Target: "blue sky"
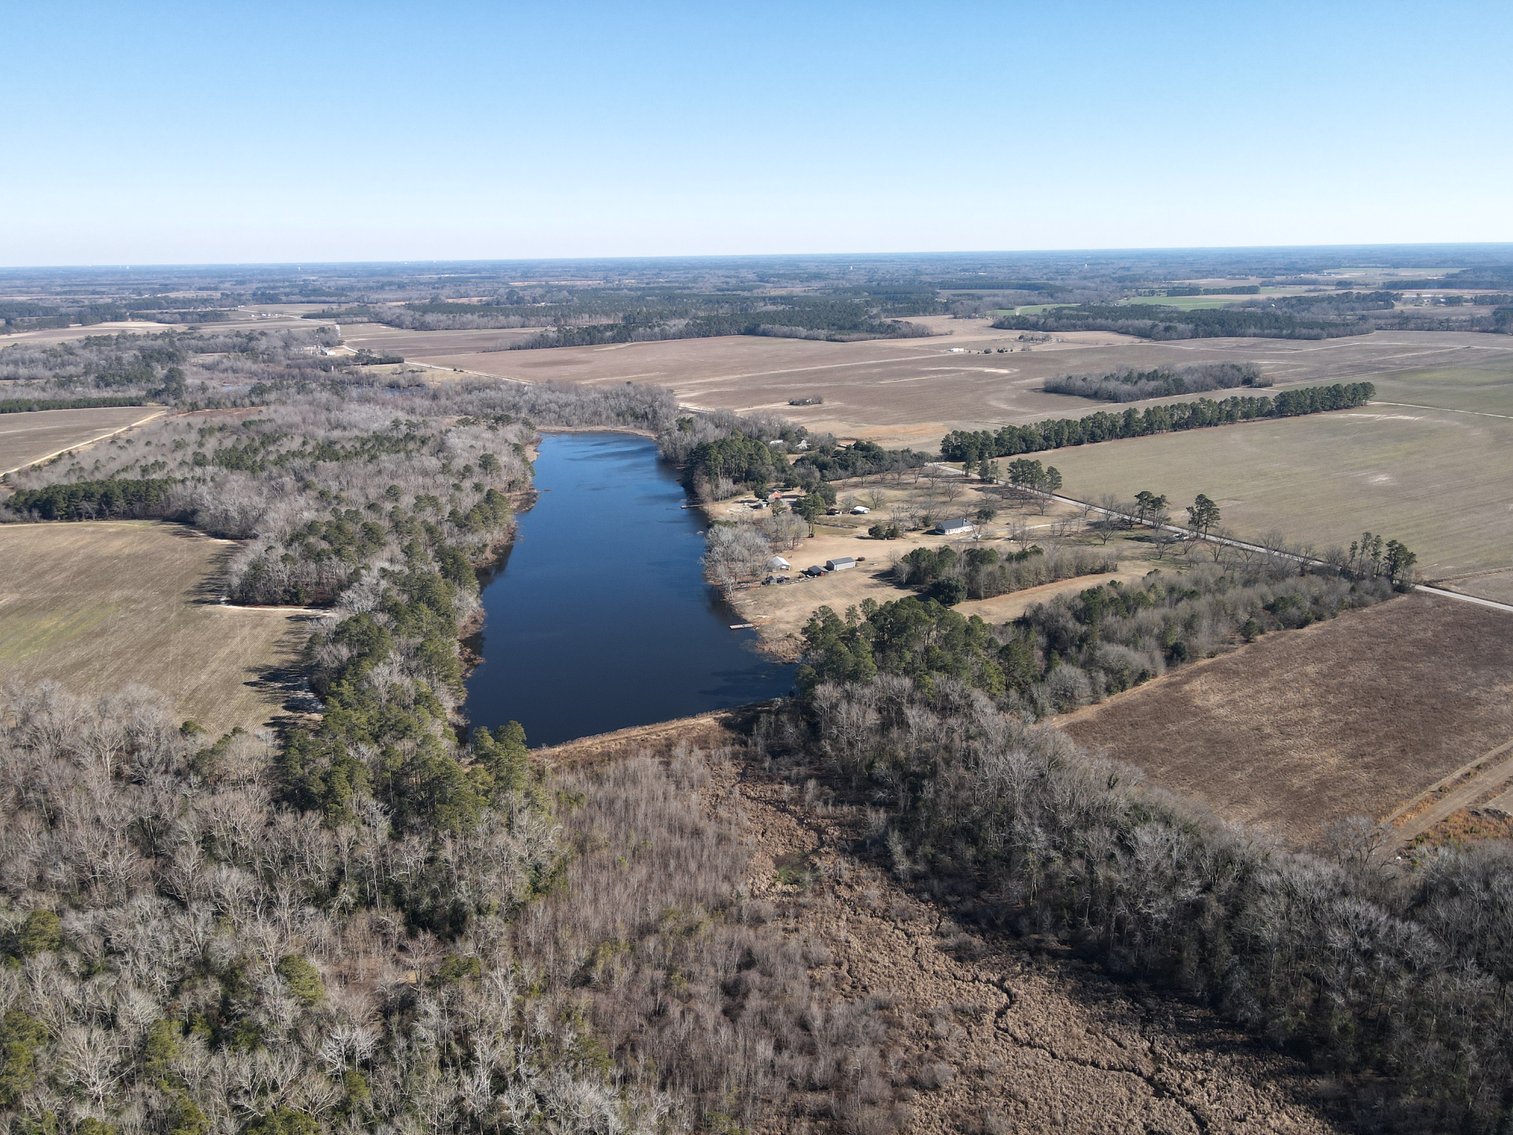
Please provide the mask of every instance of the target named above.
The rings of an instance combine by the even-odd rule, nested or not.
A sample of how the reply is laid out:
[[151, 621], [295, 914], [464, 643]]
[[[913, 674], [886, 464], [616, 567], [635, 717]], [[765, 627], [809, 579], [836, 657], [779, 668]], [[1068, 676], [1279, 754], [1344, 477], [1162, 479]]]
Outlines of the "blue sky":
[[0, 265], [468, 258], [1513, 240], [1513, 163], [1506, 76], [1513, 49], [1513, 2], [1458, 2], [958, 3], [381, 3], [54, 3], [13, 4], [5, 16], [0, 91]]

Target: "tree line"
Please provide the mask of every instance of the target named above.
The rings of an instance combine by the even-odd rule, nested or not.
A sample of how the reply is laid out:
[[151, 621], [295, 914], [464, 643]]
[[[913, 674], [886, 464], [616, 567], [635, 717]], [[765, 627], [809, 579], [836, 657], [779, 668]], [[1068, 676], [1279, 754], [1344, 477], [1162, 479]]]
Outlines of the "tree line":
[[1312, 340], [1363, 334], [1375, 329], [1368, 321], [1337, 319], [1310, 319], [1267, 308], [1232, 307], [1186, 310], [1155, 304], [1082, 304], [1037, 312], [999, 317], [991, 326], [1000, 329], [1045, 332], [1082, 331], [1111, 331], [1153, 340], [1167, 340], [1216, 337], [1256, 337]]
[[1374, 384], [1362, 382], [1285, 389], [1271, 397], [1234, 396], [1220, 400], [1201, 398], [1192, 401], [1151, 406], [1142, 411], [1131, 408], [1120, 414], [1102, 411], [1080, 418], [1051, 419], [1020, 425], [1007, 425], [995, 431], [951, 431], [942, 441], [941, 450], [944, 460], [974, 463], [986, 458], [1032, 453], [1069, 446], [1223, 425], [1244, 421], [1289, 417], [1361, 407], [1375, 396]]
[[1272, 385], [1255, 364], [1210, 363], [1176, 368], [1158, 367], [1143, 371], [1129, 368], [1100, 375], [1076, 374], [1047, 378], [1043, 384], [1044, 391], [1112, 402], [1125, 402], [1238, 387], [1266, 387]]
[[46, 410], [121, 407], [137, 406], [142, 404], [142, 399], [129, 395], [96, 395], [52, 398], [0, 398], [0, 414], [36, 412]]

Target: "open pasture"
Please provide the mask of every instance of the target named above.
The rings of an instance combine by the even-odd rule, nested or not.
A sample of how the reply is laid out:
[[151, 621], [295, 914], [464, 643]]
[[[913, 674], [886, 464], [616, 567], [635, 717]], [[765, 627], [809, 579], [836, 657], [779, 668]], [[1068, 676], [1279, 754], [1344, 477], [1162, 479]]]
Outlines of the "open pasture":
[[1183, 507], [1203, 492], [1220, 506], [1223, 524], [1243, 538], [1280, 530], [1290, 541], [1312, 543], [1321, 552], [1332, 546], [1343, 547], [1367, 529], [1402, 541], [1417, 553], [1419, 574], [1430, 580], [1463, 581], [1462, 589], [1478, 595], [1477, 581], [1485, 573], [1513, 567], [1513, 512], [1508, 503], [1508, 453], [1513, 451], [1513, 419], [1437, 410], [1371, 405], [1360, 409], [1287, 420], [1272, 420], [1067, 449], [1039, 455], [1062, 471], [1067, 496], [1091, 500], [1111, 492], [1127, 498], [1141, 488], [1168, 495], [1174, 518], [1185, 521]]
[[50, 410], [0, 415], [0, 475], [15, 471], [59, 453], [103, 439], [123, 429], [160, 415], [164, 411], [138, 406]]
[[292, 664], [303, 641], [304, 616], [274, 609], [247, 609], [219, 605], [215, 580], [231, 545], [176, 526], [144, 521], [0, 525], [0, 680], [54, 680], [76, 693], [111, 692], [132, 683], [151, 687], [170, 698], [181, 715], [215, 731], [259, 727], [279, 713], [284, 695], [266, 673]]
[[[604, 385], [633, 381], [668, 386], [683, 403], [700, 408], [776, 411], [814, 430], [933, 449], [945, 433], [954, 428], [981, 429], [1046, 417], [1075, 416], [1106, 408], [1109, 404], [1042, 392], [1044, 379], [1058, 375], [1215, 362], [1255, 362], [1277, 384], [1380, 379], [1397, 371], [1485, 367], [1513, 357], [1513, 340], [1472, 333], [1398, 332], [1320, 341], [1233, 338], [1152, 343], [1108, 332], [1063, 333], [1024, 352], [1017, 332], [993, 330], [985, 319], [918, 318], [938, 333], [932, 338], [838, 343], [740, 336], [581, 348], [500, 351], [519, 331], [401, 332], [368, 324], [342, 327], [348, 346], [390, 352], [446, 370], [527, 381]], [[822, 396], [821, 405], [792, 407], [789, 399]]]
[[1513, 737], [1513, 614], [1415, 593], [1297, 631], [1275, 633], [1221, 657], [1188, 667], [1060, 719], [1058, 725], [1078, 741], [1141, 768], [1155, 784], [1203, 802], [1225, 819], [1258, 825], [1295, 844], [1306, 845], [1321, 836], [1331, 823], [1358, 814], [1381, 820], [1435, 782]]

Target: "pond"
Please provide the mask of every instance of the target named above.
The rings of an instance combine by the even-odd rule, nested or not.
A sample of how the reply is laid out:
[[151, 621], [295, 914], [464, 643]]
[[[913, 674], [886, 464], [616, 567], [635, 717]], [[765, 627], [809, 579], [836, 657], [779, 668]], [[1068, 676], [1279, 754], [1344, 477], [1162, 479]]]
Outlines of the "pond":
[[520, 516], [517, 542], [483, 585], [485, 620], [477, 648], [483, 660], [468, 677], [466, 711], [470, 723], [494, 727], [513, 719], [521, 722], [533, 747], [747, 703], [788, 693], [795, 668], [760, 654], [755, 631], [730, 629], [740, 618], [702, 578], [703, 514], [682, 507], [688, 499], [672, 468], [659, 460], [654, 442], [634, 435], [596, 432], [543, 435], [535, 470], [536, 504]]

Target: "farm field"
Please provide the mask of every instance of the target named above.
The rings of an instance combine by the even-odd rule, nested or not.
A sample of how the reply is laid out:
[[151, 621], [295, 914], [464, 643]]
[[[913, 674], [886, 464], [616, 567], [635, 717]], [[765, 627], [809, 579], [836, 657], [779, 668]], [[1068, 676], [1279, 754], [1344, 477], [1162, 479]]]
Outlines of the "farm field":
[[1223, 818], [1258, 825], [1299, 846], [1317, 840], [1332, 822], [1357, 814], [1381, 819], [1446, 775], [1513, 738], [1513, 615], [1417, 593], [1298, 631], [1276, 633], [1222, 657], [1197, 664], [1062, 718], [1058, 725], [1073, 737], [1142, 769], [1155, 784], [1203, 802]]
[[[777, 412], [814, 430], [869, 438], [884, 444], [934, 449], [949, 429], [986, 428], [1045, 417], [1079, 416], [1109, 404], [1042, 392], [1042, 381], [1055, 375], [1224, 361], [1255, 362], [1276, 384], [1380, 379], [1397, 371], [1495, 370], [1513, 360], [1513, 341], [1476, 333], [1398, 332], [1320, 341], [1220, 339], [1151, 343], [1107, 332], [1058, 333], [1054, 342], [1019, 351], [1018, 332], [993, 330], [985, 319], [957, 320], [942, 316], [915, 319], [937, 331], [935, 338], [838, 343], [739, 336], [597, 347], [500, 351], [519, 331], [405, 332], [369, 323], [342, 326], [349, 347], [391, 352], [446, 370], [527, 381], [608, 384], [636, 381], [666, 386], [691, 407]], [[789, 399], [822, 396], [822, 405], [792, 408]]]
[[1479, 596], [1478, 578], [1513, 566], [1513, 512], [1508, 505], [1507, 453], [1513, 452], [1513, 420], [1439, 410], [1375, 406], [1290, 420], [1266, 421], [1060, 450], [1042, 456], [1064, 474], [1066, 495], [1091, 500], [1108, 491], [1127, 496], [1141, 488], [1168, 495], [1177, 519], [1183, 519], [1181, 507], [1203, 492], [1220, 506], [1223, 522], [1243, 538], [1278, 529], [1292, 541], [1312, 542], [1318, 550], [1345, 546], [1365, 529], [1399, 539], [1417, 552], [1419, 573], [1429, 580], [1462, 581], [1463, 589]]
[[164, 411], [141, 406], [50, 410], [0, 415], [0, 475], [17, 470], [59, 452], [98, 441], [122, 429], [161, 415]]
[[1466, 412], [1513, 416], [1513, 350], [1482, 350], [1455, 360], [1449, 365], [1386, 374], [1375, 380], [1378, 401], [1414, 406], [1429, 406]]
[[0, 680], [54, 680], [77, 693], [118, 689], [131, 684], [147, 685], [173, 700], [176, 712], [216, 733], [236, 726], [257, 729], [279, 712], [284, 695], [259, 677], [264, 670], [291, 664], [302, 644], [305, 617], [278, 610], [224, 607], [216, 603], [215, 575], [230, 545], [173, 525], [131, 521], [104, 522], [0, 525]]

